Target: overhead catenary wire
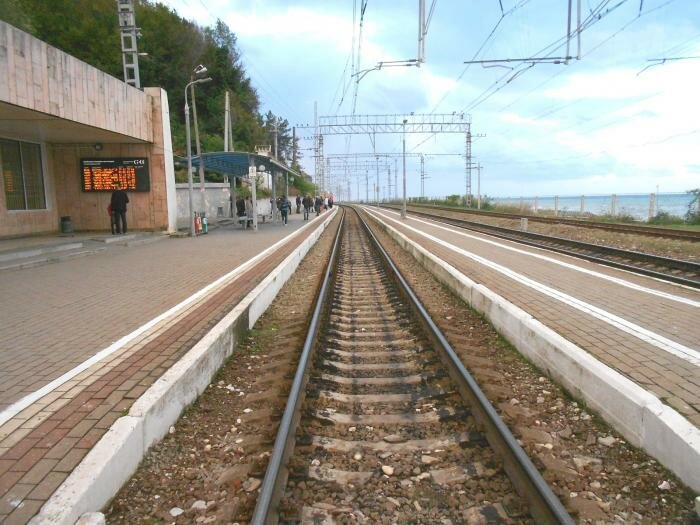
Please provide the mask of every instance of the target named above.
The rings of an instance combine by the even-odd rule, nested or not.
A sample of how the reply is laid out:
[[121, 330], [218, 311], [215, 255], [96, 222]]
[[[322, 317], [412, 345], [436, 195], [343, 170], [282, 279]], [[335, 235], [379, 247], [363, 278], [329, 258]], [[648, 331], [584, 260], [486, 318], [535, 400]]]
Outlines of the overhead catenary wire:
[[355, 80], [354, 81], [354, 88], [352, 108], [352, 115], [356, 113], [357, 100], [359, 87], [360, 78], [358, 74], [361, 66], [361, 60], [362, 38], [364, 23], [364, 17], [368, 0], [361, 0], [360, 14], [357, 49], [356, 62], [356, 66], [354, 69]]

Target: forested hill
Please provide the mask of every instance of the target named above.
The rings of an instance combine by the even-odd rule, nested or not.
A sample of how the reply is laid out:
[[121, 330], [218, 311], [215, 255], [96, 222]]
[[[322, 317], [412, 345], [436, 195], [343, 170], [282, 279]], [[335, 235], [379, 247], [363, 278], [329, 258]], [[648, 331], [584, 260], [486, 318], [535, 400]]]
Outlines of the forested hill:
[[[269, 112], [261, 116], [258, 96], [246, 74], [237, 49], [236, 38], [226, 24], [219, 20], [213, 27], [202, 27], [181, 17], [171, 9], [159, 3], [146, 0], [136, 0], [136, 20], [142, 35], [138, 43], [140, 52], [149, 53], [139, 59], [142, 86], [159, 86], [168, 91], [174, 147], [177, 153], [183, 154], [185, 145], [184, 120], [184, 87], [189, 80], [193, 68], [200, 63], [206, 65], [213, 81], [197, 87], [196, 97], [200, 131], [204, 151], [223, 151], [223, 124], [225, 89], [232, 91], [233, 130], [234, 144], [236, 150], [251, 151], [255, 144], [269, 143], [270, 122], [275, 116]], [[24, 30], [54, 46], [118, 78], [123, 78], [116, 0], [0, 0], [0, 19]], [[291, 159], [291, 131], [286, 120], [282, 120], [280, 126], [279, 149], [281, 159]]]

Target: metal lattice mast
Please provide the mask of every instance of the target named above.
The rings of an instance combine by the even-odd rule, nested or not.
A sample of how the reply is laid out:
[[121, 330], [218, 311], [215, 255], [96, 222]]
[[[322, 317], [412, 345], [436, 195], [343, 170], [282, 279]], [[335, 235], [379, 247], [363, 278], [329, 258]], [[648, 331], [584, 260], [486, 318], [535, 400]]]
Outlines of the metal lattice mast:
[[124, 82], [137, 88], [141, 89], [140, 75], [139, 71], [137, 41], [138, 33], [138, 29], [135, 22], [134, 0], [118, 0], [117, 4], [118, 8], [118, 17], [120, 29], [121, 51], [122, 49]]
[[397, 182], [398, 172], [398, 158], [394, 158], [394, 199], [398, 201], [398, 186]]
[[422, 199], [425, 195], [425, 167], [424, 156], [422, 155], [420, 156], [421, 170], [421, 197]]
[[466, 164], [465, 177], [465, 203], [468, 208], [471, 204], [471, 196], [472, 192], [471, 188], [472, 172], [472, 138], [471, 131], [466, 132], [465, 147], [465, 160]]

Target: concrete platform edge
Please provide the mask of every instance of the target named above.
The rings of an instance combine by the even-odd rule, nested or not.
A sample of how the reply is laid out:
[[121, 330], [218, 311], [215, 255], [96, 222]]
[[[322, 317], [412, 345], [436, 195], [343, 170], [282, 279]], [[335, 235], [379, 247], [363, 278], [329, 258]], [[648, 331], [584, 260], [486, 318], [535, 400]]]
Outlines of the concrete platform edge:
[[645, 450], [673, 472], [693, 490], [700, 491], [700, 430], [676, 411], [665, 405], [650, 393], [535, 319], [529, 314], [482, 285], [475, 282], [375, 216], [370, 215], [381, 228], [439, 280], [489, 320], [503, 336], [531, 361], [546, 372], [576, 397], [583, 399], [632, 444]]
[[336, 211], [331, 211], [300, 244], [293, 252], [289, 255], [208, 333], [160, 378], [132, 405], [128, 415], [118, 419], [44, 505], [39, 512], [29, 523], [33, 525], [73, 525], [83, 513], [101, 510], [114, 496], [135, 471], [148, 449], [165, 435], [184, 409], [202, 393], [218, 369], [236, 348], [239, 336], [245, 333], [263, 313], [335, 216]]

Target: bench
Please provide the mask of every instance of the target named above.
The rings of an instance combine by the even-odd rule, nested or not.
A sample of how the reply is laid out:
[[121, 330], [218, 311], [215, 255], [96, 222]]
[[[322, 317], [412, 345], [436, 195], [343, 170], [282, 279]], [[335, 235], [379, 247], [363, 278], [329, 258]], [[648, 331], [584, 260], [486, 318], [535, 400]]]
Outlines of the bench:
[[[249, 220], [247, 216], [238, 216], [240, 217], [236, 217], [238, 225], [244, 227], [242, 228], [247, 229], [247, 224]], [[267, 218], [270, 218], [270, 216], [265, 214], [258, 214], [258, 221], [260, 222], [261, 221], [264, 225], [265, 223]]]

